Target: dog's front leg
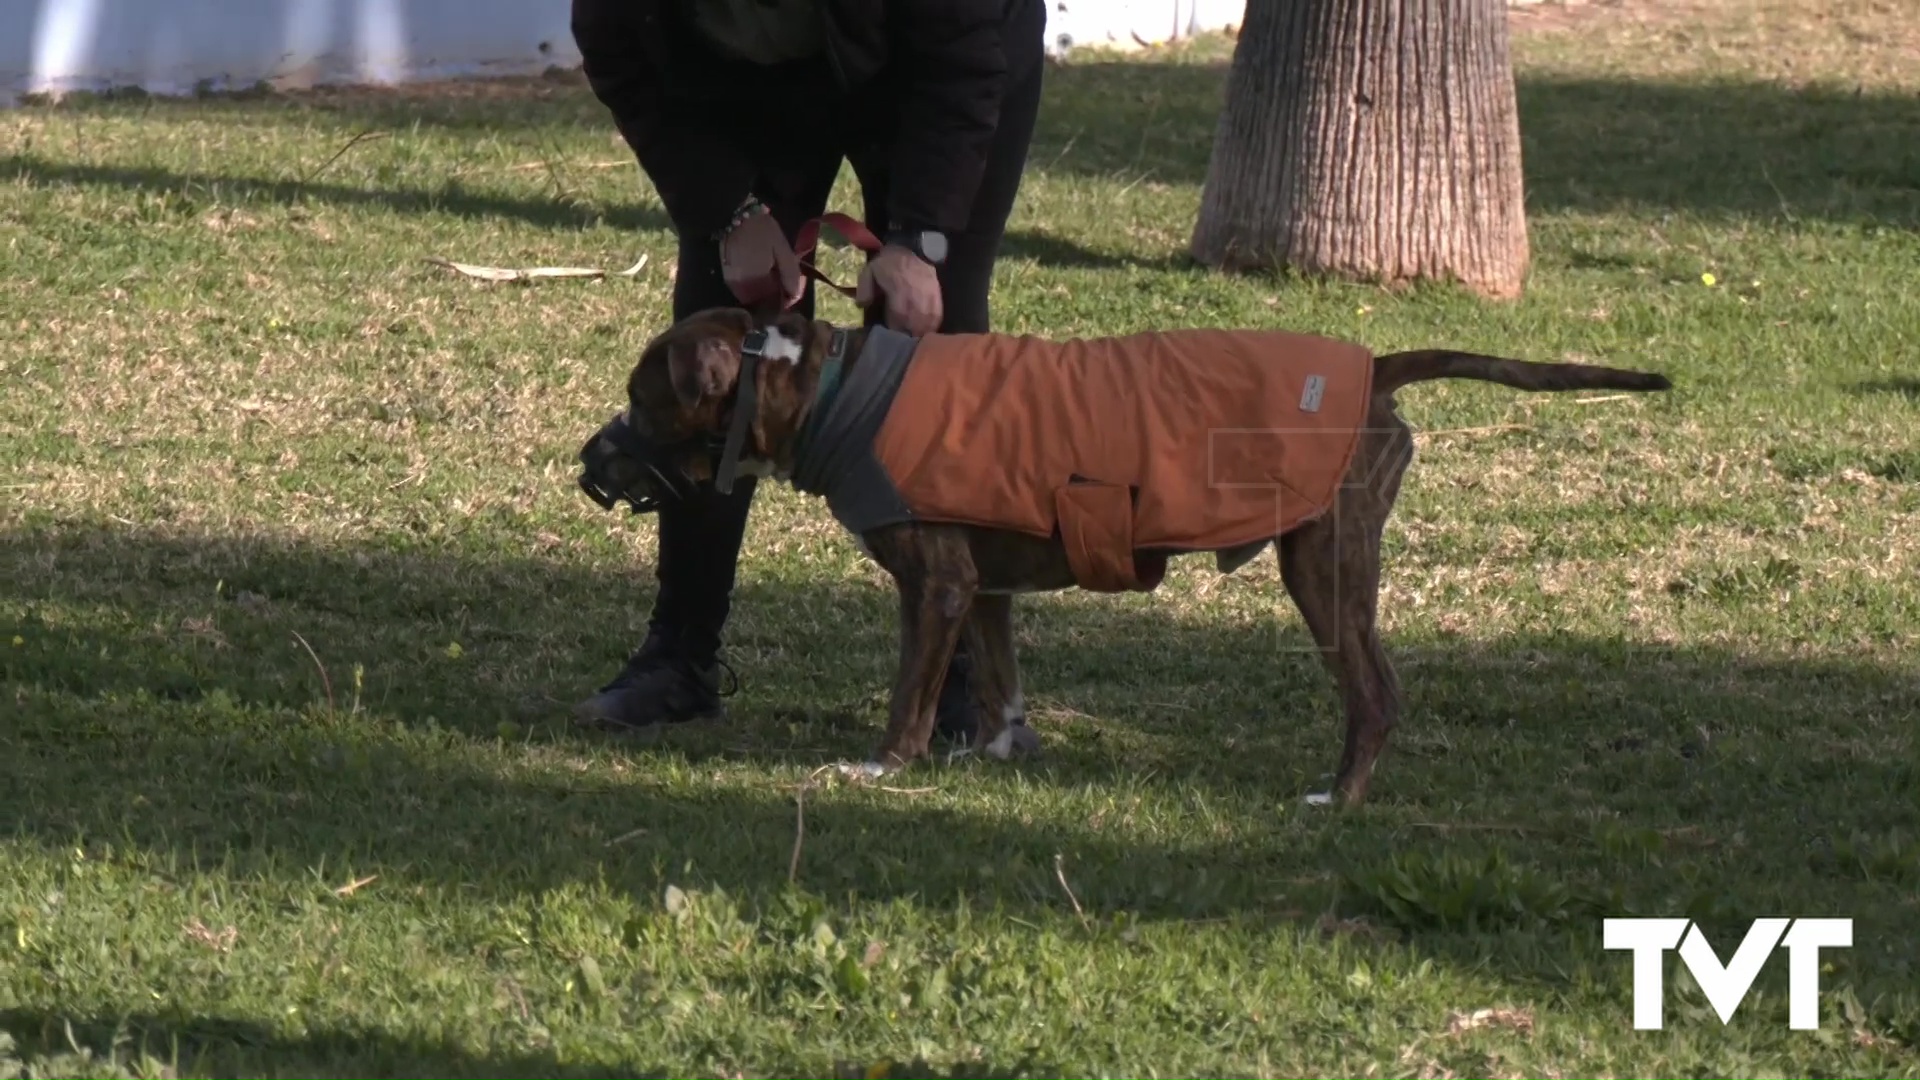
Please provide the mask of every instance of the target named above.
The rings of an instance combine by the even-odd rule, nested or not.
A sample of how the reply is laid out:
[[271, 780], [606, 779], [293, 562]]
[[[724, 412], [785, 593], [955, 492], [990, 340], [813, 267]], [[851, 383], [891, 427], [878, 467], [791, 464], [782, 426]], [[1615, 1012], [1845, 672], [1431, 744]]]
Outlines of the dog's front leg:
[[975, 598], [977, 577], [963, 540], [945, 529], [907, 527], [871, 538], [870, 545], [877, 559], [895, 577], [900, 599], [900, 658], [890, 704], [889, 723], [874, 762], [886, 771], [901, 768], [926, 754], [932, 734], [938, 697], [965, 620]]
[[1013, 596], [1006, 594], [977, 594], [965, 630], [969, 653], [973, 660], [974, 687], [981, 712], [974, 748], [1003, 761], [1018, 752], [1032, 752], [1038, 747], [1031, 730], [1010, 727], [1016, 718], [1024, 718], [1025, 707], [1013, 637], [1011, 614]]

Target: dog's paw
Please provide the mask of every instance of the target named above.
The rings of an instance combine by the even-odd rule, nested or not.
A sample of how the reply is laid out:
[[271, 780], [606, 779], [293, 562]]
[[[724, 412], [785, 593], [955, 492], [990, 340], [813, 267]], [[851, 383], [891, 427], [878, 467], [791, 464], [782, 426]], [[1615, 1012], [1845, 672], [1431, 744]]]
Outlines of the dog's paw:
[[1017, 756], [1028, 756], [1037, 754], [1041, 748], [1038, 735], [1028, 725], [1009, 725], [984, 748], [985, 753], [997, 760], [1005, 761]]
[[836, 766], [836, 770], [842, 778], [857, 781], [867, 781], [881, 778], [893, 770], [876, 761], [857, 762], [842, 762]]

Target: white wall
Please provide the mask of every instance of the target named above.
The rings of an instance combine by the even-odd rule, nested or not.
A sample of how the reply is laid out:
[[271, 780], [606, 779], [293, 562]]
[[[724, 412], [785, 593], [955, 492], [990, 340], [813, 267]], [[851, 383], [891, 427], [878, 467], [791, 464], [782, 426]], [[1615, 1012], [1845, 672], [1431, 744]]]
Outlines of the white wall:
[[1240, 25], [1246, 0], [1048, 0], [1050, 7], [1048, 27], [1048, 48], [1057, 54], [1071, 48], [1094, 47], [1129, 49], [1186, 38], [1198, 34]]
[[[569, 31], [569, 0], [0, 0], [0, 101], [20, 94], [139, 87], [154, 93], [187, 93], [202, 85], [216, 89], [249, 87], [263, 80], [288, 88], [330, 82], [394, 82], [468, 75], [536, 73], [553, 64], [571, 68], [580, 61]], [[1049, 49], [1162, 41], [1237, 23], [1245, 0], [1049, 0]]]

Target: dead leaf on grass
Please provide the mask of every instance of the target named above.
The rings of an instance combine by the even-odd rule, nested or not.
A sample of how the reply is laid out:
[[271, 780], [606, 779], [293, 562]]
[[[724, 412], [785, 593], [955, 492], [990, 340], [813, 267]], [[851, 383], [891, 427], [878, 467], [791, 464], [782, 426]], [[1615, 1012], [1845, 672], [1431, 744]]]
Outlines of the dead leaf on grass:
[[1392, 940], [1397, 936], [1393, 931], [1379, 927], [1363, 919], [1343, 919], [1328, 915], [1323, 915], [1318, 922], [1317, 928], [1321, 934], [1328, 937], [1349, 936], [1373, 940]]
[[[557, 266], [522, 268], [494, 267], [465, 263], [434, 257], [425, 260], [431, 264], [452, 270], [466, 277], [492, 282], [509, 282], [545, 279], [602, 279], [610, 273], [602, 268]], [[643, 253], [634, 264], [623, 270], [613, 272], [614, 276], [636, 278], [651, 260], [649, 255]]]
[[218, 931], [211, 930], [197, 917], [182, 928], [188, 938], [221, 953], [230, 952], [237, 940], [237, 928], [229, 925]]
[[201, 224], [206, 228], [217, 233], [225, 233], [253, 229], [259, 227], [261, 223], [257, 218], [242, 211], [230, 208], [218, 208], [201, 217]]
[[1447, 1033], [1451, 1037], [1473, 1030], [1491, 1028], [1503, 1028], [1522, 1033], [1530, 1033], [1534, 1026], [1534, 1016], [1530, 1010], [1503, 1008], [1480, 1008], [1469, 1013], [1453, 1012], [1449, 1019]]
[[536, 267], [524, 269], [493, 267], [462, 263], [439, 258], [428, 258], [426, 262], [452, 270], [464, 276], [480, 280], [495, 282], [508, 282], [557, 278], [604, 278], [607, 271], [597, 268], [575, 267]]
[[191, 636], [205, 640], [218, 650], [228, 648], [228, 641], [215, 625], [212, 617], [200, 618], [189, 617], [182, 620], [181, 629]]

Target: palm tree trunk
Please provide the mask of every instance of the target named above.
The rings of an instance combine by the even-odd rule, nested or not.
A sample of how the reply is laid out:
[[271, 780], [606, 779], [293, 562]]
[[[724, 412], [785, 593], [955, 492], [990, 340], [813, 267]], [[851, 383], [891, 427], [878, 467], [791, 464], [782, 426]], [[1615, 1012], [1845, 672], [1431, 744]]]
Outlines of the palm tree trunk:
[[1287, 267], [1312, 274], [1387, 283], [1452, 279], [1492, 298], [1519, 296], [1529, 261], [1519, 130], [1503, 0], [1249, 0], [1190, 250], [1199, 262], [1226, 270]]

